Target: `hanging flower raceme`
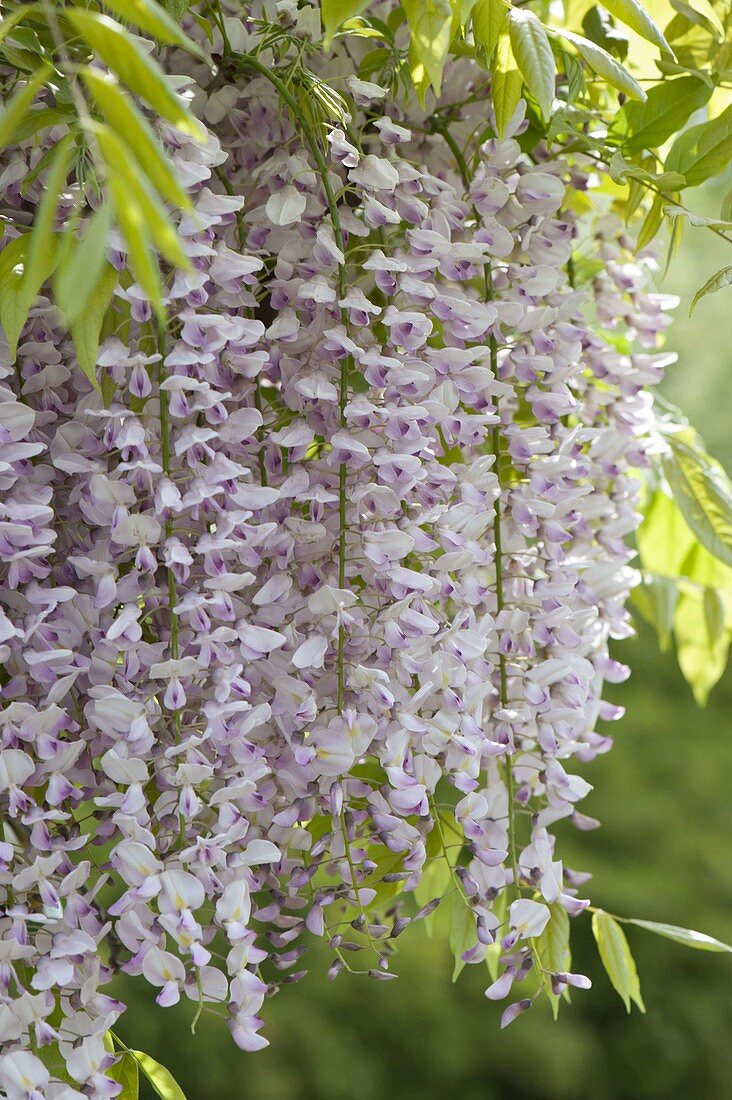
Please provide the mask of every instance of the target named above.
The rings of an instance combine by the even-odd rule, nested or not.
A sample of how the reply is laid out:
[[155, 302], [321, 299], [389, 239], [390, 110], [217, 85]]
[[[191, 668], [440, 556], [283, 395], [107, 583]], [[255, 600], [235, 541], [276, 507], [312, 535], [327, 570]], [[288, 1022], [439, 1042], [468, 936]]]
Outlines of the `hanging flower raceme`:
[[[415, 117], [380, 117], [384, 90], [366, 81], [350, 82], [349, 115], [325, 127], [295, 114], [272, 55], [234, 54], [217, 39], [212, 48], [231, 82], [205, 103], [207, 144], [165, 132], [171, 164], [195, 205], [179, 229], [192, 268], [168, 280], [166, 326], [158, 326], [117, 239], [109, 242], [120, 277], [113, 305], [114, 331], [99, 350], [106, 402], [83, 376], [47, 298], [37, 300], [13, 365], [4, 356], [0, 409], [2, 695], [0, 789], [5, 835], [0, 845], [0, 1084], [7, 1096], [115, 1096], [104, 1037], [125, 1007], [113, 995], [117, 970], [149, 982], [163, 1008], [184, 998], [227, 1017], [235, 1043], [249, 1051], [265, 1045], [260, 1014], [266, 994], [318, 964], [388, 978], [395, 938], [443, 901], [462, 930], [458, 964], [490, 962], [489, 998], [529, 989], [503, 1017], [507, 1023], [538, 995], [589, 984], [548, 953], [548, 931], [588, 906], [580, 891], [588, 876], [565, 867], [550, 828], [564, 818], [583, 830], [597, 824], [577, 808], [591, 787], [575, 768], [611, 746], [596, 724], [620, 713], [602, 700], [602, 686], [628, 672], [608, 655], [608, 641], [630, 633], [624, 603], [635, 580], [627, 539], [637, 524], [638, 479], [651, 423], [648, 390], [665, 362], [654, 351], [669, 303], [648, 289], [649, 261], [634, 261], [615, 222], [582, 223], [572, 194], [591, 185], [590, 166], [540, 147], [530, 161], [516, 140], [524, 128], [521, 109], [503, 141], [491, 136], [456, 164], [440, 130]], [[592, 285], [573, 286], [573, 250], [594, 240], [603, 266]], [[41, 1055], [58, 1046], [74, 1086], [51, 1079]], [[8, 202], [32, 207], [41, 183], [8, 187]], [[453, 90], [474, 86], [480, 74], [462, 62], [454, 67]], [[623, 353], [601, 333], [612, 326], [645, 350]], [[475, 130], [468, 105], [458, 121]]]

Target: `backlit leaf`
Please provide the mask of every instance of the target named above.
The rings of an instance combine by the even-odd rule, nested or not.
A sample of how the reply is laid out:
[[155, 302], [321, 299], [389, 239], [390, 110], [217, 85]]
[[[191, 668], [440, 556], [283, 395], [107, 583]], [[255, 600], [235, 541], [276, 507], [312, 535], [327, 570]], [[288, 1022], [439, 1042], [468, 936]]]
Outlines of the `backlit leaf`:
[[452, 981], [455, 982], [464, 968], [465, 964], [461, 957], [463, 953], [475, 944], [477, 939], [476, 928], [476, 922], [474, 914], [461, 892], [456, 890], [449, 896], [448, 909], [450, 922], [449, 945], [454, 958]]
[[202, 57], [206, 57], [196, 43], [191, 40], [181, 29], [176, 19], [172, 18], [165, 9], [154, 0], [104, 0], [104, 5], [127, 23], [131, 24], [164, 44], [179, 46]]
[[670, 435], [670, 453], [664, 458], [663, 468], [671, 489], [686, 522], [702, 545], [713, 555], [728, 566], [732, 566], [732, 484], [721, 466], [704, 451], [696, 436], [687, 432], [682, 435]]
[[624, 918], [624, 923], [632, 924], [684, 945], [698, 950], [721, 953], [732, 953], [732, 946], [703, 933], [662, 922], [657, 922], [633, 918]]
[[28, 244], [25, 266], [24, 279], [28, 292], [34, 300], [53, 265], [57, 241], [54, 232], [54, 226], [60, 193], [66, 180], [69, 166], [71, 144], [73, 139], [71, 135], [66, 135], [55, 149], [54, 156], [45, 180], [43, 194], [34, 221]]
[[192, 206], [189, 196], [179, 184], [170, 165], [169, 160], [146, 119], [116, 81], [91, 68], [85, 68], [81, 75], [98, 107], [111, 127], [124, 139], [142, 168], [162, 196], [179, 208], [190, 211]]
[[549, 119], [555, 90], [555, 66], [554, 57], [546, 31], [540, 21], [530, 10], [521, 8], [512, 8], [509, 13], [509, 32], [512, 50], [527, 87], [536, 100], [544, 118]]
[[83, 310], [70, 325], [70, 329], [80, 368], [96, 389], [101, 389], [96, 372], [97, 359], [100, 343], [100, 335], [103, 321], [111, 302], [114, 291], [118, 281], [118, 272], [108, 264], [88, 298]]
[[185, 1094], [173, 1077], [169, 1070], [146, 1053], [132, 1049], [131, 1054], [137, 1061], [141, 1070], [158, 1096], [163, 1100], [186, 1100]]
[[658, 46], [669, 54], [673, 53], [663, 34], [643, 5], [636, 0], [602, 0], [602, 4], [611, 14], [646, 40]]
[[183, 132], [205, 141], [205, 135], [197, 122], [184, 107], [166, 76], [158, 65], [138, 44], [133, 37], [117, 22], [105, 15], [76, 9], [66, 9], [66, 15], [93, 49], [124, 82], [128, 88], [148, 103], [156, 112]]
[[492, 97], [497, 131], [500, 138], [504, 136], [508, 125], [513, 117], [521, 97], [522, 81], [512, 50], [508, 31], [504, 28], [499, 35], [492, 63]]
[[641, 1011], [645, 1013], [636, 966], [624, 933], [619, 923], [608, 914], [601, 910], [593, 913], [592, 920], [592, 931], [597, 944], [601, 960], [613, 987], [622, 999], [627, 1011], [631, 1012], [631, 1002], [635, 1003]]
[[369, 5], [370, 0], [321, 0], [321, 14], [324, 30], [324, 45], [326, 49], [331, 45], [334, 35], [346, 20], [353, 18], [362, 14]]
[[504, 0], [479, 0], [473, 9], [472, 18], [473, 33], [475, 41], [485, 51], [487, 62], [491, 60], [498, 41], [499, 36], [507, 18], [509, 6]]
[[93, 213], [86, 224], [86, 231], [80, 241], [64, 248], [54, 280], [54, 292], [57, 303], [69, 324], [82, 311], [105, 265], [109, 234], [112, 220], [112, 207], [106, 202], [101, 208]]
[[643, 101], [647, 98], [643, 89], [627, 70], [612, 57], [606, 50], [587, 39], [566, 29], [558, 29], [554, 32], [564, 38], [575, 46], [585, 62], [592, 70], [609, 84], [633, 99]]
[[[540, 962], [543, 971], [554, 973], [561, 972], [568, 972], [571, 968], [570, 929], [570, 920], [566, 909], [557, 903], [549, 905], [551, 918], [541, 935], [534, 941], [537, 958]], [[542, 981], [549, 999], [554, 1019], [558, 1017], [560, 996], [552, 992], [550, 977], [542, 972]]]
[[436, 95], [440, 94], [443, 70], [449, 50], [452, 19], [452, 10], [449, 0], [402, 0], [402, 6], [406, 14], [410, 31], [410, 46], [417, 63], [422, 67], [429, 83], [434, 90]]

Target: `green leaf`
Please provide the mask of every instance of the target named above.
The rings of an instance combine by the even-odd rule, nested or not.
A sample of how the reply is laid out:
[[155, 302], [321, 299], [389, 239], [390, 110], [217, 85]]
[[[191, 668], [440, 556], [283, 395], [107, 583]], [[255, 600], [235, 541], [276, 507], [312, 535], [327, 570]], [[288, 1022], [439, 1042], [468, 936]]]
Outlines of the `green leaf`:
[[122, 1051], [117, 1062], [106, 1071], [107, 1075], [122, 1085], [122, 1091], [116, 1100], [139, 1100], [139, 1066], [137, 1061], [131, 1053]]
[[11, 363], [16, 358], [18, 341], [34, 299], [24, 292], [23, 277], [28, 238], [26, 234], [8, 242], [0, 254], [0, 320], [9, 348], [9, 355]]
[[[486, 954], [486, 962], [492, 983], [497, 979], [500, 967], [500, 960], [504, 952], [501, 946], [500, 939], [498, 941], [488, 946]], [[507, 918], [508, 904], [507, 891], [503, 890], [495, 901], [493, 907], [493, 912], [500, 925], [505, 924]]]
[[34, 221], [27, 248], [24, 276], [24, 282], [33, 302], [54, 263], [57, 241], [54, 231], [54, 226], [60, 193], [66, 181], [69, 165], [71, 144], [74, 136], [67, 134], [56, 147], [45, 182], [43, 193]]
[[624, 918], [624, 923], [632, 924], [684, 945], [698, 950], [721, 953], [732, 953], [732, 946], [705, 934], [689, 929], [665, 923], [632, 918]]
[[415, 70], [417, 77], [415, 84], [421, 80], [420, 71], [422, 69], [427, 82], [439, 97], [441, 89], [442, 75], [449, 49], [452, 18], [452, 10], [449, 0], [402, 0], [402, 6], [407, 17], [410, 31], [410, 46], [416, 63]]
[[725, 627], [725, 607], [721, 595], [714, 587], [706, 586], [703, 591], [704, 611], [709, 645], [713, 648], [723, 638]]
[[633, 30], [643, 38], [652, 43], [673, 56], [673, 52], [660, 29], [643, 6], [638, 0], [602, 0], [603, 5], [611, 14]]
[[527, 87], [536, 100], [545, 120], [549, 120], [555, 91], [555, 66], [554, 57], [545, 28], [537, 17], [529, 9], [512, 8], [509, 13], [509, 32], [512, 50]]
[[100, 335], [103, 321], [112, 300], [114, 290], [118, 282], [118, 273], [111, 265], [107, 265], [88, 298], [84, 309], [70, 325], [70, 329], [80, 368], [96, 389], [101, 390], [96, 371], [97, 360], [100, 344]]
[[184, 1093], [173, 1077], [170, 1071], [146, 1053], [132, 1049], [129, 1053], [136, 1059], [142, 1072], [145, 1076], [158, 1096], [163, 1100], [186, 1100]]
[[127, 196], [133, 196], [144, 216], [146, 229], [149, 233], [156, 247], [172, 265], [185, 269], [190, 269], [190, 262], [183, 250], [178, 235], [168, 217], [166, 211], [147, 180], [138, 170], [133, 154], [125, 142], [109, 127], [97, 125], [94, 130], [107, 167], [109, 184], [116, 189], [115, 202], [118, 217], [122, 217], [119, 200], [119, 191], [123, 188]]
[[534, 940], [534, 948], [542, 969], [542, 980], [551, 1006], [554, 1019], [558, 1018], [560, 996], [552, 992], [550, 973], [567, 972], [571, 969], [570, 920], [566, 908], [553, 902], [550, 906], [551, 918], [541, 935]]
[[636, 537], [642, 569], [656, 575], [675, 578], [681, 575], [683, 564], [695, 541], [675, 499], [659, 489], [652, 494], [646, 507], [644, 517]]
[[95, 102], [109, 124], [129, 146], [138, 162], [161, 195], [177, 207], [188, 212], [192, 210], [190, 198], [178, 182], [163, 149], [145, 118], [131, 99], [114, 80], [91, 68], [84, 68], [81, 75]]
[[499, 138], [503, 139], [507, 127], [513, 117], [521, 97], [522, 81], [511, 47], [510, 38], [507, 30], [503, 29], [499, 35], [492, 62], [492, 83], [491, 87], [496, 126]]
[[631, 98], [643, 102], [646, 98], [646, 94], [643, 89], [627, 70], [620, 64], [603, 48], [581, 36], [565, 29], [557, 29], [555, 33], [573, 44], [589, 67], [609, 84]]
[[65, 14], [93, 49], [124, 82], [128, 88], [143, 99], [163, 118], [170, 122], [182, 132], [200, 140], [205, 140], [205, 134], [195, 118], [185, 109], [162, 70], [152, 58], [148, 56], [129, 33], [119, 24], [105, 15], [74, 9], [66, 9]]
[[709, 0], [670, 0], [673, 8], [692, 22], [701, 26], [708, 24], [715, 36], [722, 42], [725, 37], [725, 29]]
[[75, 231], [69, 230], [74, 236], [68, 246], [62, 248], [62, 254], [54, 281], [54, 291], [56, 302], [63, 313], [67, 323], [71, 323], [83, 309], [105, 265], [109, 233], [112, 221], [112, 204], [106, 203], [88, 219], [86, 231], [81, 240], [75, 243]]
[[723, 221], [728, 221], [732, 222], [732, 188], [725, 196], [721, 205], [720, 216]]
[[188, 0], [162, 0], [162, 5], [169, 14], [178, 22], [188, 10], [189, 6]]
[[183, 32], [178, 24], [156, 0], [104, 0], [104, 6], [114, 12], [117, 16], [158, 40], [162, 44], [179, 46], [205, 59], [205, 55], [198, 45]]
[[664, 207], [664, 212], [666, 216], [672, 219], [685, 219], [694, 227], [719, 229], [726, 230], [732, 229], [732, 219], [726, 221], [704, 217], [675, 204], [670, 204]]
[[34, 10], [36, 4], [25, 4], [21, 5], [11, 13], [0, 20], [0, 43], [2, 43], [11, 30], [21, 22], [30, 11]]
[[472, 22], [474, 38], [477, 45], [481, 46], [485, 52], [486, 59], [489, 63], [495, 50], [501, 31], [504, 27], [510, 6], [503, 0], [479, 0], [472, 12]]
[[75, 121], [75, 117], [67, 112], [51, 107], [38, 107], [28, 110], [21, 122], [15, 128], [13, 134], [13, 143], [20, 143], [50, 127], [65, 123], [70, 124]]
[[636, 244], [637, 250], [639, 251], [646, 247], [655, 237], [663, 222], [663, 211], [665, 199], [661, 196], [657, 195], [648, 211], [639, 231]]
[[454, 959], [452, 981], [456, 982], [465, 965], [461, 955], [476, 943], [476, 923], [474, 914], [462, 893], [457, 890], [449, 898], [448, 909], [450, 922], [449, 943]]
[[321, 14], [324, 30], [324, 48], [329, 48], [336, 33], [342, 24], [347, 20], [361, 15], [369, 5], [370, 0], [321, 0]]
[[670, 452], [663, 460], [663, 469], [674, 497], [688, 525], [701, 544], [715, 557], [728, 566], [732, 566], [732, 484], [721, 466], [705, 452], [698, 437], [688, 432], [669, 436]]
[[[705, 585], [724, 585], [730, 574], [729, 568], [715, 558], [699, 543], [695, 543], [682, 566], [683, 572], [692, 578], [692, 582], [680, 580], [680, 594], [674, 619], [674, 631], [677, 659], [684, 677], [691, 687], [698, 706], [704, 706], [712, 689], [722, 676], [726, 666], [730, 642], [730, 631], [725, 631], [713, 641], [710, 637], [707, 614]], [[725, 589], [720, 588], [720, 598]]]
[[642, 586], [634, 589], [631, 595], [632, 602], [642, 616], [656, 631], [660, 652], [667, 652], [670, 647], [675, 613], [679, 597], [678, 583], [673, 577], [645, 573]]
[[462, 35], [469, 22], [472, 12], [477, 0], [451, 0], [451, 4], [453, 11], [453, 16], [451, 26], [451, 40], [457, 38]]
[[667, 170], [679, 172], [686, 178], [686, 186], [695, 186], [724, 171], [732, 158], [732, 105], [713, 120], [692, 127], [679, 135], [669, 151], [665, 166]]
[[683, 128], [691, 114], [703, 106], [710, 98], [712, 89], [694, 76], [683, 76], [678, 79], [660, 82], [649, 90], [645, 103], [629, 102], [622, 109], [618, 118], [619, 128], [628, 135], [623, 141], [623, 148], [630, 154], [658, 148]]
[[0, 149], [8, 145], [12, 140], [18, 127], [23, 121], [39, 89], [48, 78], [53, 69], [48, 65], [44, 64], [36, 70], [26, 83], [8, 100], [0, 113]]
[[645, 1012], [636, 966], [623, 930], [617, 921], [603, 910], [592, 913], [592, 931], [597, 944], [601, 960], [613, 987], [622, 999], [627, 1011], [631, 1012], [631, 1001], [635, 1003], [641, 1012]]
[[732, 284], [732, 266], [726, 266], [714, 274], [695, 294], [692, 300], [689, 312], [691, 314], [696, 307], [698, 303], [703, 297], [716, 292]]

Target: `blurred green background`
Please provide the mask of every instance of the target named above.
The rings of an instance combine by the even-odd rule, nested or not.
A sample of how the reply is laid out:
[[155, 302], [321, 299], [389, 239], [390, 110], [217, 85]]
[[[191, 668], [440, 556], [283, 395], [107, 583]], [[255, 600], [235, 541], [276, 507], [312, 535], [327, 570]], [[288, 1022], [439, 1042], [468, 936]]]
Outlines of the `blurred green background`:
[[[449, 1100], [644, 1100], [648, 1098], [732, 1098], [732, 957], [689, 950], [634, 928], [627, 929], [640, 974], [647, 1014], [628, 1016], [604, 974], [593, 945], [587, 916], [573, 923], [574, 968], [590, 974], [595, 984], [591, 993], [577, 992], [555, 1025], [545, 1004], [538, 1005], [503, 1033], [497, 1029], [501, 1008], [485, 1001], [486, 969], [468, 966], [456, 986], [450, 983], [452, 964], [447, 945], [417, 927], [399, 940], [398, 981], [384, 984], [343, 975], [332, 985], [323, 977], [330, 958], [327, 948], [310, 955], [310, 974], [301, 984], [287, 988], [265, 1005], [270, 1048], [250, 1056], [237, 1051], [224, 1025], [204, 1015], [191, 1037], [192, 1003], [164, 1012], [142, 997], [142, 982], [120, 982], [117, 991], [130, 1006], [119, 1032], [129, 1045], [147, 1051], [173, 1070], [190, 1100]], [[602, 821], [602, 829], [587, 835], [564, 831], [561, 851], [568, 865], [593, 872], [592, 901], [613, 912], [690, 926], [732, 942], [732, 676], [728, 671], [703, 712], [697, 709], [671, 655], [659, 655], [654, 635], [641, 626], [638, 637], [617, 647], [616, 654], [634, 669], [631, 681], [607, 692], [627, 707], [627, 716], [614, 726], [615, 749], [592, 765], [590, 777], [596, 788], [583, 807]], [[732, 261], [730, 248], [707, 231], [690, 229], [661, 286], [683, 298], [668, 343], [680, 355], [663, 388], [667, 397], [684, 409], [716, 455], [732, 470], [729, 381], [732, 370], [732, 290], [704, 299], [691, 320], [687, 316], [692, 294], [716, 269]], [[716, 215], [730, 179], [689, 197], [693, 210]]]

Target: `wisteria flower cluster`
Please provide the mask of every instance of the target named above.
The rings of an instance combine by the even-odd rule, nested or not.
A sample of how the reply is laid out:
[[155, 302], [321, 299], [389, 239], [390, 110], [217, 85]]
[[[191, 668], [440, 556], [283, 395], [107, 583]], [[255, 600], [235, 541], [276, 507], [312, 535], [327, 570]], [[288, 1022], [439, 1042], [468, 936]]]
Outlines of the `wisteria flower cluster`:
[[[651, 426], [649, 390], [666, 361], [655, 349], [671, 303], [650, 289], [650, 261], [634, 260], [613, 217], [578, 218], [593, 184], [592, 167], [541, 146], [530, 159], [521, 149], [522, 109], [505, 139], [482, 139], [456, 160], [438, 122], [417, 107], [385, 115], [382, 87], [323, 69], [349, 107], [325, 129], [299, 123], [254, 21], [227, 20], [211, 49], [230, 81], [204, 92], [205, 67], [176, 54], [181, 91], [209, 128], [207, 144], [164, 131], [171, 164], [196, 206], [179, 227], [191, 268], [168, 281], [164, 326], [130, 275], [120, 239], [110, 240], [110, 257], [119, 274], [111, 327], [97, 361], [106, 400], [85, 379], [49, 298], [37, 300], [13, 364], [3, 357], [0, 399], [0, 643], [3, 657], [0, 786], [0, 1092], [9, 1097], [113, 1097], [120, 1092], [106, 1035], [123, 1012], [112, 981], [118, 971], [154, 985], [158, 1003], [221, 1013], [244, 1051], [261, 1048], [264, 998], [315, 965], [390, 979], [394, 942], [407, 925], [449, 905], [464, 928], [459, 963], [493, 963], [488, 998], [519, 994], [503, 1015], [507, 1023], [544, 990], [552, 997], [590, 982], [544, 954], [547, 926], [584, 910], [586, 875], [565, 866], [550, 829], [564, 819], [583, 831], [598, 824], [577, 808], [591, 786], [575, 769], [611, 746], [596, 724], [619, 716], [601, 692], [628, 672], [608, 655], [608, 642], [631, 632], [624, 601], [636, 580], [627, 539], [637, 525], [638, 478]], [[2, 172], [5, 203], [26, 210], [44, 185], [21, 186], [45, 148], [31, 139]], [[461, 61], [445, 82], [456, 102], [485, 78]], [[572, 256], [581, 243], [602, 269], [588, 284], [574, 286]], [[67, 1074], [55, 1078], [43, 1059], [44, 1048], [60, 1049]], [[280, 4], [281, 25], [299, 34], [295, 8]], [[467, 135], [475, 128], [470, 106], [454, 116]]]

